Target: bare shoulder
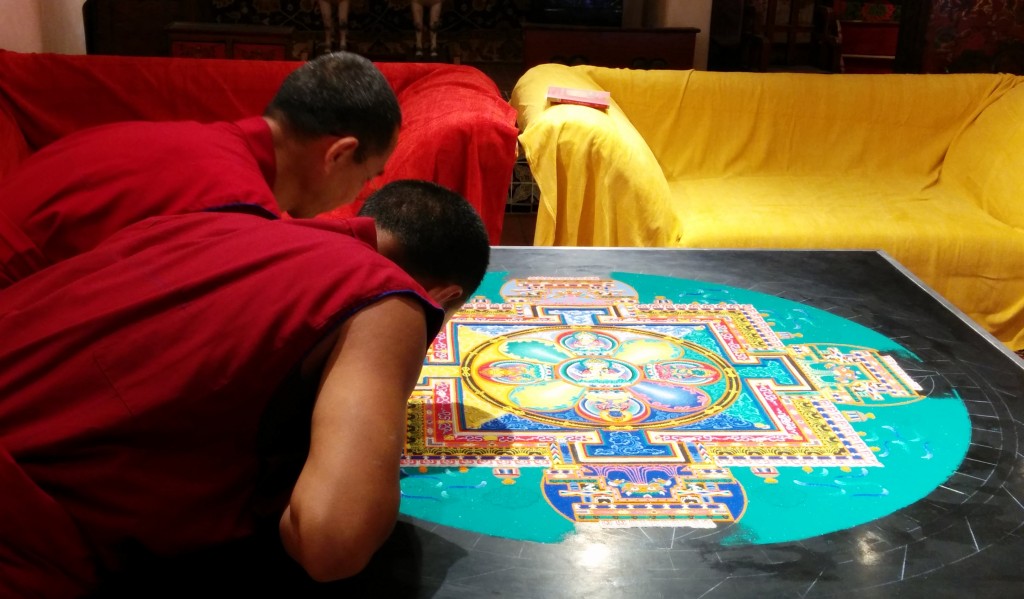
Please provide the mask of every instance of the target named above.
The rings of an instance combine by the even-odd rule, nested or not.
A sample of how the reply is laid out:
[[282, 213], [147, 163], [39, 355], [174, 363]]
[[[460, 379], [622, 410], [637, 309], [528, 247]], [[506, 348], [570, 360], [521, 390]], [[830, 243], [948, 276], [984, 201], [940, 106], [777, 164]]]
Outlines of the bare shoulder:
[[409, 296], [396, 294], [384, 298], [359, 311], [347, 320], [341, 328], [332, 358], [328, 363], [328, 375], [331, 368], [373, 368], [369, 372], [379, 372], [383, 369], [390, 370], [402, 367], [414, 366], [417, 370], [423, 359], [426, 346], [426, 319], [423, 305], [417, 300]]
[[426, 351], [426, 324], [424, 306], [413, 297], [397, 294], [382, 299], [356, 312], [343, 324], [325, 368], [312, 419], [310, 452], [281, 523], [282, 538], [288, 551], [316, 579], [327, 580], [350, 575], [359, 571], [390, 531], [397, 514], [399, 497], [398, 476], [406, 422], [406, 405], [418, 379]]
[[356, 312], [346, 323], [343, 329], [359, 329], [372, 327], [377, 334], [387, 336], [388, 338], [399, 337], [407, 340], [411, 337], [425, 345], [425, 324], [426, 320], [424, 306], [420, 301], [409, 295], [403, 294], [394, 294], [385, 297]]

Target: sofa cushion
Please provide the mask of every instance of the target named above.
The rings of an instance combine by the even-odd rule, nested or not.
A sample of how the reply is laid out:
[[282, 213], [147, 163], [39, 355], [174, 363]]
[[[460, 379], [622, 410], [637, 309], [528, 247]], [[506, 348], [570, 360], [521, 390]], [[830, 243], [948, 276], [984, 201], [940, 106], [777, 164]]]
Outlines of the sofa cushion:
[[[675, 181], [669, 185], [676, 200], [672, 207], [682, 225], [681, 246], [709, 248], [836, 249], [884, 250], [999, 338], [1021, 344], [1024, 340], [1024, 251], [1024, 232], [1001, 222], [964, 197], [943, 186], [929, 185], [929, 177], [820, 176], [790, 177], [753, 176]], [[1007, 304], [1007, 298], [1018, 298], [1016, 305]]]

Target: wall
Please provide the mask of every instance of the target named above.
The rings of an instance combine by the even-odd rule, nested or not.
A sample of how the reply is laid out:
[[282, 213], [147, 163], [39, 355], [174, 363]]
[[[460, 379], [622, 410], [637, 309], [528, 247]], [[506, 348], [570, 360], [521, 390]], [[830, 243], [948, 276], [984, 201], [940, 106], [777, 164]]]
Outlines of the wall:
[[82, 6], [85, 0], [0, 0], [0, 13], [4, 14], [0, 22], [0, 48], [22, 52], [50, 52], [68, 54], [85, 54], [85, 37], [82, 16]]
[[4, 16], [0, 21], [0, 48], [8, 50], [23, 52], [37, 52], [43, 49], [40, 3], [36, 0], [0, 0], [0, 11]]
[[644, 13], [644, 25], [648, 27], [696, 27], [701, 30], [696, 39], [694, 67], [698, 69], [707, 69], [710, 34], [710, 25], [712, 5], [712, 0], [645, 0]]
[[41, 20], [44, 25], [42, 35], [43, 51], [66, 54], [85, 54], [86, 48], [82, 9], [85, 0], [41, 0]]

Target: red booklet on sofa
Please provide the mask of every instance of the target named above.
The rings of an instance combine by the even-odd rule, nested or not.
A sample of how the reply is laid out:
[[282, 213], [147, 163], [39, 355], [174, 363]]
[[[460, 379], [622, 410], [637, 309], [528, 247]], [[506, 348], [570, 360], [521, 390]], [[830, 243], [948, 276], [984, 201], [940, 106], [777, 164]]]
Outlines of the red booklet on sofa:
[[554, 104], [574, 104], [587, 106], [595, 108], [604, 109], [608, 108], [610, 104], [610, 92], [606, 91], [586, 90], [553, 86], [549, 86], [547, 96], [548, 100]]

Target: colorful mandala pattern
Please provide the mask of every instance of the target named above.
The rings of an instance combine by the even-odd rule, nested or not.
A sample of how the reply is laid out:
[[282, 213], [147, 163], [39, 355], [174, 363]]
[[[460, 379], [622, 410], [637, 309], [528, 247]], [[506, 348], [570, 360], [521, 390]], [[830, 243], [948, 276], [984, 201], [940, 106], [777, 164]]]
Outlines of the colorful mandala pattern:
[[536, 421], [572, 428], [613, 427], [664, 428], [707, 417], [724, 409], [739, 395], [739, 376], [725, 361], [695, 344], [640, 330], [548, 327], [513, 333], [480, 345], [467, 355], [462, 368], [471, 374], [464, 382], [473, 392], [504, 410]]
[[[713, 529], [749, 521], [742, 538], [766, 542], [790, 534], [817, 534], [858, 523], [911, 502], [934, 488], [958, 465], [965, 449], [967, 420], [941, 421], [960, 401], [933, 407], [898, 362], [899, 346], [852, 323], [774, 298], [753, 303], [712, 300], [739, 290], [695, 288], [693, 282], [635, 275], [634, 285], [679, 293], [642, 299], [639, 290], [618, 279], [541, 277], [503, 281], [496, 301], [485, 295], [470, 301], [433, 343], [412, 401], [405, 455], [404, 512], [445, 521], [443, 508], [450, 505], [458, 524], [504, 536], [530, 536], [530, 529], [502, 528], [503, 517], [489, 512], [522, 479], [538, 486], [532, 495], [518, 491], [517, 502], [542, 499], [545, 507], [530, 518], [533, 527], [545, 527], [544, 512], [578, 526], [668, 526]], [[768, 506], [795, 492], [806, 505], [791, 513]], [[801, 528], [783, 520], [816, 514], [841, 513]], [[900, 474], [904, 459], [911, 459], [913, 472]], [[954, 441], [939, 439], [944, 430], [956, 435]]]

